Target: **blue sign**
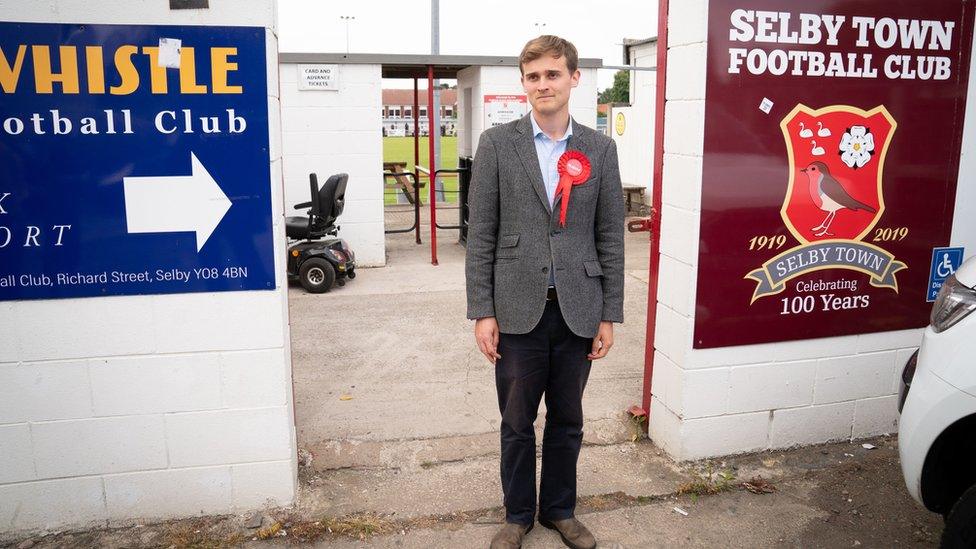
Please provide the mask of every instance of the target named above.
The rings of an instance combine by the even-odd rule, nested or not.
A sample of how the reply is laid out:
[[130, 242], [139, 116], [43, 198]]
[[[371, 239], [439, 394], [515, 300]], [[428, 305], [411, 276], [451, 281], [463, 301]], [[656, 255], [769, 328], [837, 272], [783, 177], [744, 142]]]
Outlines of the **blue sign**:
[[927, 295], [927, 301], [931, 302], [935, 301], [938, 293], [946, 279], [953, 274], [963, 261], [963, 247], [945, 247], [943, 248], [934, 248], [933, 253]]
[[270, 289], [275, 287], [272, 227], [265, 30], [261, 28], [225, 27], [0, 23], [0, 300]]

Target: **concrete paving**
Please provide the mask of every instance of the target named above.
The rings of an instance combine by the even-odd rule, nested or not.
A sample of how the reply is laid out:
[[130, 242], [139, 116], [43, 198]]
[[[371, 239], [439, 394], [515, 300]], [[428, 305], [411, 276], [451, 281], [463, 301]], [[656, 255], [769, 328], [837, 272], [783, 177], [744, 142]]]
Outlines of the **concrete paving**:
[[[289, 299], [298, 445], [312, 454], [317, 469], [405, 465], [482, 455], [496, 448], [499, 419], [492, 368], [478, 351], [473, 341], [473, 322], [465, 319], [464, 250], [457, 242], [457, 230], [438, 230], [438, 267], [430, 264], [429, 225], [422, 227], [423, 245], [416, 245], [412, 234], [387, 235], [387, 266], [360, 270], [356, 279], [325, 294], [310, 295], [296, 285], [289, 290]], [[649, 247], [647, 233], [626, 233], [625, 324], [615, 326], [615, 345], [609, 356], [594, 364], [584, 399], [586, 442], [602, 444], [627, 440], [633, 432], [624, 410], [640, 401], [643, 372]]]
[[[489, 522], [500, 524], [503, 519], [500, 508], [502, 501], [498, 458], [497, 454], [439, 463], [426, 462], [415, 468], [340, 469], [321, 472], [303, 471], [300, 498], [303, 517], [343, 516], [366, 512], [388, 515], [403, 520], [427, 516], [492, 509]], [[671, 493], [685, 478], [682, 470], [651, 444], [622, 443], [607, 446], [587, 445], [582, 449], [578, 467], [578, 495], [582, 498], [614, 493], [653, 496]], [[540, 475], [541, 461], [537, 460], [537, 479]]]
[[[927, 512], [909, 497], [901, 478], [896, 441], [887, 437], [870, 440], [876, 449], [865, 449], [860, 441], [724, 458], [705, 463], [675, 465], [650, 442], [584, 446], [580, 461], [578, 517], [594, 532], [601, 548], [805, 547], [936, 547], [943, 526], [940, 516]], [[447, 463], [423, 463], [418, 467], [320, 470], [302, 466], [300, 498], [291, 509], [268, 509], [258, 514], [200, 517], [153, 524], [113, 524], [103, 528], [59, 533], [45, 532], [28, 536], [0, 536], [0, 547], [47, 549], [70, 547], [241, 547], [249, 549], [272, 549], [293, 547], [366, 548], [432, 548], [485, 547], [503, 520], [496, 458], [474, 457]], [[537, 526], [526, 538], [525, 549], [559, 548], [563, 546], [556, 534]], [[742, 483], [760, 478], [768, 493], [750, 493]], [[329, 525], [341, 525], [350, 531], [329, 530]], [[716, 494], [701, 489], [721, 485]]]

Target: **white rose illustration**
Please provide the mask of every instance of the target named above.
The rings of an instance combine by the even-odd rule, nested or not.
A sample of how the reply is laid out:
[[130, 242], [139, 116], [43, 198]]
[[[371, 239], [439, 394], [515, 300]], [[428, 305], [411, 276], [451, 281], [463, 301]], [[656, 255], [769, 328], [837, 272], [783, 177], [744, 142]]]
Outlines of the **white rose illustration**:
[[847, 129], [842, 138], [839, 146], [841, 159], [847, 166], [856, 169], [862, 167], [869, 162], [874, 152], [874, 135], [863, 126], [853, 126]]

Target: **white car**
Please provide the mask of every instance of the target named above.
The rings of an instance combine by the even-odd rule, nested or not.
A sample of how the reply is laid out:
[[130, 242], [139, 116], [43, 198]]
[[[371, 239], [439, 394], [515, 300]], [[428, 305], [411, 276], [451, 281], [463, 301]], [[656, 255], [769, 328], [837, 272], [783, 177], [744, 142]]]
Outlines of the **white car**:
[[912, 496], [931, 511], [940, 513], [947, 519], [941, 547], [976, 547], [976, 315], [971, 314], [976, 308], [976, 258], [972, 258], [962, 264], [944, 284], [933, 306], [930, 325], [926, 328], [921, 347], [905, 365], [899, 398], [900, 421], [899, 430], [899, 448], [902, 468], [907, 487]]

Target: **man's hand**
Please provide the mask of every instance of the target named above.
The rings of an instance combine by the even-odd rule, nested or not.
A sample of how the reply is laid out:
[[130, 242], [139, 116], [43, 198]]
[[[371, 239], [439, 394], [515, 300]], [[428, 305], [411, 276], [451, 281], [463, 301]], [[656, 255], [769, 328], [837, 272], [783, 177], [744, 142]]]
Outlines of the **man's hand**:
[[596, 337], [593, 340], [591, 351], [586, 357], [590, 360], [596, 360], [605, 357], [608, 353], [613, 344], [613, 326], [612, 322], [606, 321], [601, 321]]
[[476, 342], [480, 350], [492, 364], [495, 364], [497, 359], [501, 358], [501, 355], [497, 353], [497, 348], [499, 341], [499, 331], [497, 322], [494, 317], [486, 317], [477, 320], [475, 324], [475, 334]]

